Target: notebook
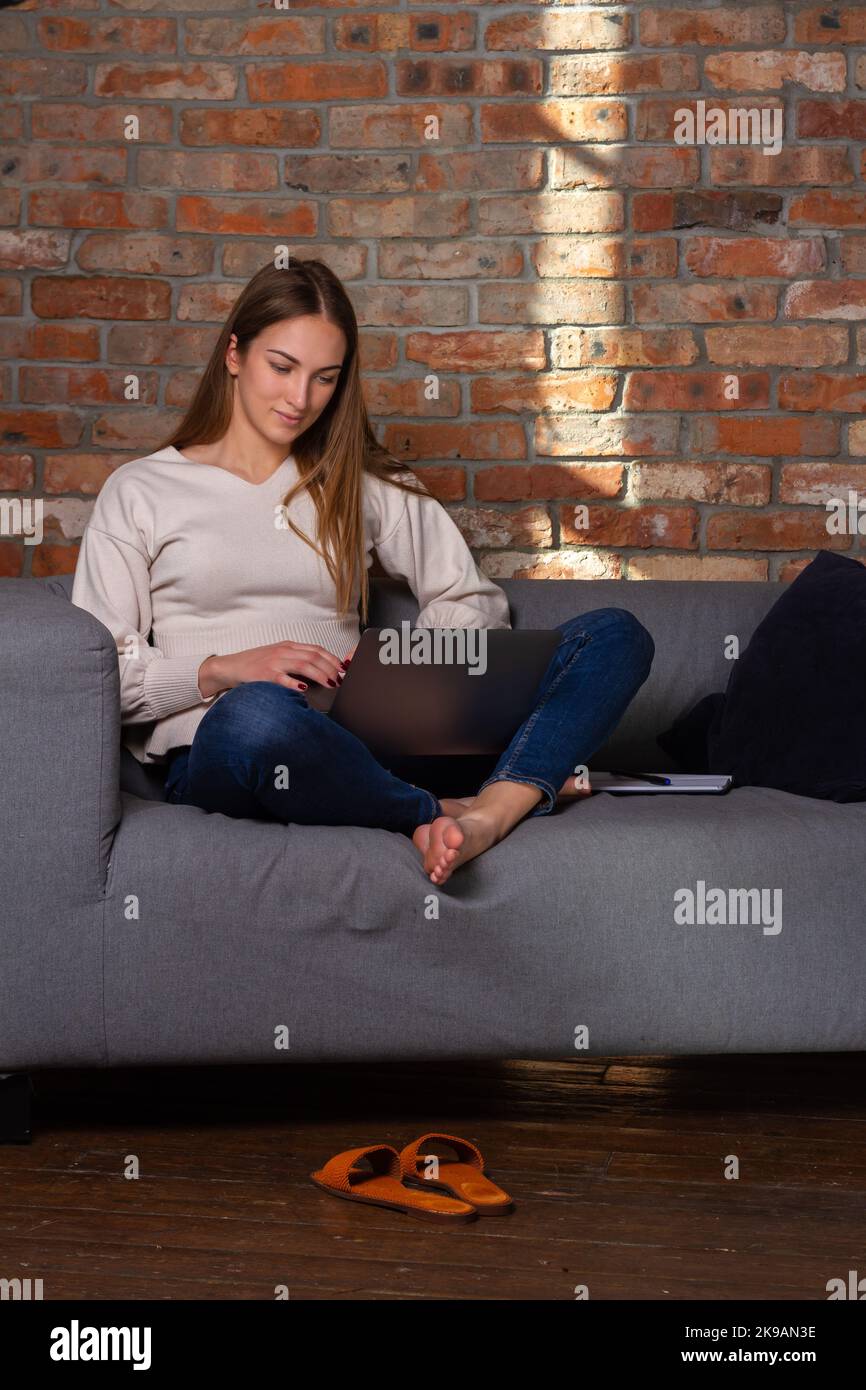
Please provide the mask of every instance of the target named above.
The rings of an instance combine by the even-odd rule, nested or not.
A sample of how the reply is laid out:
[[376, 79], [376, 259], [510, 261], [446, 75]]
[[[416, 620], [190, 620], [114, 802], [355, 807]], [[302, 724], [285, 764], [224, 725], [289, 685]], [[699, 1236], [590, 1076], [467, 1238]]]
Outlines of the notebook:
[[[686, 774], [670, 772], [639, 775], [590, 770], [588, 777], [591, 792], [630, 793], [661, 793], [720, 794], [728, 791], [732, 785], [732, 776], [727, 774]], [[664, 780], [654, 781], [643, 780], [647, 776]]]

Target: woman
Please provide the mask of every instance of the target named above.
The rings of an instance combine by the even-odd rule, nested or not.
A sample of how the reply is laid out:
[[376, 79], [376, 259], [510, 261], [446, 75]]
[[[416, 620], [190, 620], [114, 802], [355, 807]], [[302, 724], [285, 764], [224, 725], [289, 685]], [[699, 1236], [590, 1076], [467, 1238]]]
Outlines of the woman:
[[419, 626], [509, 628], [506, 594], [478, 570], [461, 533], [443, 507], [376, 442], [362, 398], [357, 321], [343, 284], [321, 261], [311, 260], [262, 268], [239, 294], [182, 422], [158, 451], [120, 466], [106, 480], [83, 535], [71, 599], [101, 620], [118, 641], [124, 743], [141, 762], [168, 763], [167, 800], [235, 816], [317, 824], [374, 826], [410, 834], [432, 882], [443, 884], [455, 869], [503, 838], [523, 817], [550, 813], [573, 772], [606, 740], [649, 671], [654, 645], [645, 629], [623, 609], [603, 608], [558, 626], [562, 639], [542, 682], [538, 702], [474, 797], [439, 797], [393, 774], [352, 734], [309, 705], [303, 693], [312, 681], [337, 686], [360, 636], [359, 620], [368, 623], [368, 573], [374, 546], [386, 573], [406, 578], [419, 603]]

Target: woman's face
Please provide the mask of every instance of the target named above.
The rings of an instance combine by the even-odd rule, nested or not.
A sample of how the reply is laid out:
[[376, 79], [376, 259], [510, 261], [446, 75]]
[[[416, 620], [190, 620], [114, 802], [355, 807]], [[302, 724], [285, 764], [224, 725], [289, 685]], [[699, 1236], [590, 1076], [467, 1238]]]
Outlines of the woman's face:
[[236, 400], [253, 426], [272, 442], [285, 445], [307, 430], [324, 410], [336, 388], [347, 346], [343, 331], [320, 315], [309, 315], [277, 322], [258, 334], [249, 345], [245, 358], [238, 355], [236, 339], [233, 334], [225, 362], [236, 381]]

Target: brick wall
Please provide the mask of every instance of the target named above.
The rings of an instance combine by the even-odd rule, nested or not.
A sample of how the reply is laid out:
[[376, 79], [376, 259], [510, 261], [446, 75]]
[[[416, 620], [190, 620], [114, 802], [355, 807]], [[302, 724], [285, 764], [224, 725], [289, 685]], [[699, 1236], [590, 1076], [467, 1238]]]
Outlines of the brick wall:
[[[819, 546], [861, 554], [856, 512], [866, 448], [866, 5], [756, 4], [432, 4], [293, 0], [287, 10], [236, 0], [31, 0], [0, 13], [2, 169], [0, 192], [0, 497], [43, 499], [44, 541], [33, 547], [14, 534], [0, 535], [0, 575], [71, 571], [92, 500], [113, 467], [149, 451], [180, 414], [235, 294], [278, 245], [324, 258], [347, 283], [362, 326], [368, 404], [381, 439], [421, 474], [457, 521], [490, 576], [791, 579]], [[702, 144], [677, 113], [702, 101], [716, 133], [747, 109], [784, 130], [775, 153], [746, 140]], [[828, 531], [828, 498], [855, 498], [855, 522], [839, 533]]]

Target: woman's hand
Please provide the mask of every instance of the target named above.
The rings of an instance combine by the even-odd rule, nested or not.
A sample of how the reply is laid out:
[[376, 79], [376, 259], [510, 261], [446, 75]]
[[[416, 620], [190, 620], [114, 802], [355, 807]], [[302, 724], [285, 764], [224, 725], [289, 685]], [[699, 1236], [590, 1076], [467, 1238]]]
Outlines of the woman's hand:
[[284, 641], [225, 655], [211, 655], [203, 661], [198, 672], [198, 687], [204, 699], [245, 682], [258, 681], [271, 681], [287, 688], [306, 689], [305, 681], [294, 678], [298, 676], [323, 684], [339, 685], [345, 673], [345, 667], [339, 658], [320, 645]]

